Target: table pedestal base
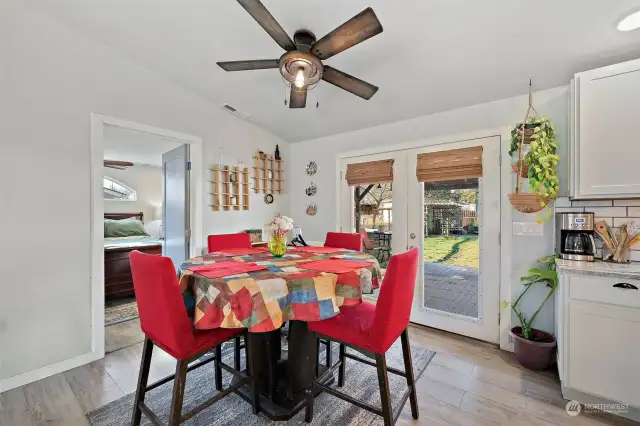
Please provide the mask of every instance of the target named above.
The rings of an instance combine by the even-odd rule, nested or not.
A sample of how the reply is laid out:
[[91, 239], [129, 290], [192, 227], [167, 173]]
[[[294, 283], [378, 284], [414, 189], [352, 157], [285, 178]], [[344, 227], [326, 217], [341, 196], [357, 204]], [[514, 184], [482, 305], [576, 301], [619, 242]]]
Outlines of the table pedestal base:
[[[290, 321], [288, 351], [281, 351], [281, 330], [263, 333], [248, 333], [250, 351], [249, 356], [260, 392], [260, 411], [270, 419], [276, 421], [288, 420], [304, 407], [306, 389], [310, 388], [311, 383], [316, 376], [316, 340], [314, 334], [308, 331], [307, 322], [297, 321]], [[251, 394], [249, 386], [244, 386], [236, 392], [244, 399], [251, 403]], [[331, 375], [325, 383], [332, 384], [334, 379]], [[320, 374], [326, 371], [326, 367], [320, 366]], [[321, 392], [317, 391], [316, 396]]]

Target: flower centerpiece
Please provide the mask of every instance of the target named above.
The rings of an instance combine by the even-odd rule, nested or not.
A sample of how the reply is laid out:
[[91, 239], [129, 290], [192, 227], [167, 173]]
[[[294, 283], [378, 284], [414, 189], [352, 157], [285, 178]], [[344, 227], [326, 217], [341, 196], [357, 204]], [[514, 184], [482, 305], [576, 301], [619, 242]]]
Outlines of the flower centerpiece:
[[266, 224], [266, 229], [271, 235], [269, 243], [269, 249], [273, 256], [277, 257], [281, 257], [286, 253], [287, 247], [287, 234], [293, 227], [293, 219], [278, 213]]

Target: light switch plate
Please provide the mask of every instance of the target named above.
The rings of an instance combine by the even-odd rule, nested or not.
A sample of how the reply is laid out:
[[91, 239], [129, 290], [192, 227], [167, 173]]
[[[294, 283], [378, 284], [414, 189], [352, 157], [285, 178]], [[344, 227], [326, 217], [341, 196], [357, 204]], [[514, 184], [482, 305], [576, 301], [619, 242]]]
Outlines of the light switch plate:
[[543, 224], [539, 224], [536, 222], [512, 222], [512, 235], [517, 236], [543, 236]]

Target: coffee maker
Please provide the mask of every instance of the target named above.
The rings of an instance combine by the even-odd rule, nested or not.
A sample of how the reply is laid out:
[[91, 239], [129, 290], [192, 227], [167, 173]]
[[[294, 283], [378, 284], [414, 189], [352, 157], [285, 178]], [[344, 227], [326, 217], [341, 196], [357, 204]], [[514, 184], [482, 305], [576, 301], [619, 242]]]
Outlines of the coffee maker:
[[558, 213], [556, 216], [556, 230], [557, 234], [556, 251], [562, 259], [582, 261], [594, 261], [594, 257], [596, 250], [593, 234], [594, 234], [594, 213]]

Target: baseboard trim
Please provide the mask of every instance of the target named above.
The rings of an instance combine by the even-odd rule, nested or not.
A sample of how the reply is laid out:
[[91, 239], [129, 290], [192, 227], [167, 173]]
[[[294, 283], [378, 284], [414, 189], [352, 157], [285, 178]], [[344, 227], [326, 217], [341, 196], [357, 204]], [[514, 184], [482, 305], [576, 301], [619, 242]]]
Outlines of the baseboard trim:
[[91, 352], [75, 357], [47, 366], [14, 376], [6, 379], [0, 380], [0, 393], [49, 377], [92, 362], [100, 359], [103, 357], [97, 352]]

